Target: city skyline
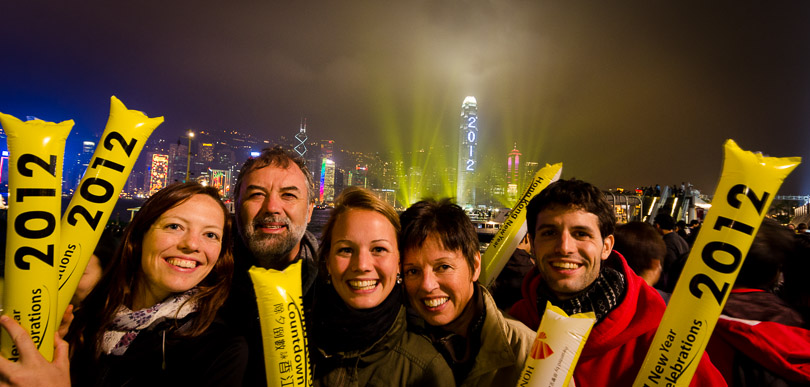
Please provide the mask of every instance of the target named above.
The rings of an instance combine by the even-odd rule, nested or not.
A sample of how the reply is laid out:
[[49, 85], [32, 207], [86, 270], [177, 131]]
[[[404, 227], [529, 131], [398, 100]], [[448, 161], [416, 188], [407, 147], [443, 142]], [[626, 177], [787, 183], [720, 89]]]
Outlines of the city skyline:
[[[122, 197], [142, 200], [167, 184], [185, 181], [188, 167], [191, 171], [190, 180], [219, 187], [228, 208], [234, 211], [233, 192], [229, 190], [235, 183], [238, 170], [247, 158], [257, 156], [266, 146], [282, 146], [293, 153], [301, 138], [295, 136], [264, 140], [233, 131], [217, 133], [201, 131], [184, 138], [195, 140], [187, 143], [180, 140], [176, 142], [153, 136], [149, 138], [122, 191]], [[403, 209], [426, 197], [441, 198], [454, 196], [455, 190], [447, 186], [448, 181], [457, 175], [454, 169], [442, 169], [425, 162], [434, 158], [428, 155], [435, 151], [447, 152], [451, 148], [421, 150], [410, 160], [421, 160], [417, 165], [407, 165], [403, 160], [391, 161], [393, 154], [365, 153], [341, 148], [332, 140], [325, 140], [313, 137], [306, 144], [315, 151], [304, 154], [313, 174], [317, 204], [331, 205], [335, 195], [349, 186], [360, 186], [369, 189], [381, 198], [398, 208]], [[536, 162], [520, 160], [519, 144], [513, 144], [511, 151], [500, 157], [484, 157], [487, 167], [475, 176], [480, 185], [475, 206], [468, 202], [467, 209], [494, 210], [500, 208], [511, 208], [540, 165]], [[72, 195], [71, 186], [75, 186], [91, 159], [96, 143], [83, 140], [81, 150], [74, 159], [65, 158], [62, 195], [66, 198]], [[645, 186], [603, 188], [606, 197], [615, 202], [617, 195], [648, 195], [659, 188], [655, 185]], [[789, 206], [807, 203], [809, 195], [777, 195], [773, 211], [789, 211]], [[692, 191], [698, 187], [681, 183], [680, 190], [686, 189], [689, 195], [699, 195], [708, 201], [711, 192]], [[154, 185], [156, 164], [164, 182]], [[670, 192], [680, 192], [677, 183], [672, 183]], [[8, 183], [5, 168], [0, 183]], [[467, 158], [467, 154], [459, 154], [461, 159]], [[193, 147], [190, 153], [187, 147], [189, 143]], [[120, 220], [122, 207], [116, 217]], [[161, 163], [155, 164], [155, 158], [160, 159]], [[318, 170], [318, 161], [323, 169]]]
[[[128, 196], [148, 194], [149, 190], [149, 164], [158, 155], [165, 163], [165, 183], [157, 188], [173, 183], [185, 181], [189, 169], [193, 180], [209, 182], [216, 180], [233, 186], [239, 168], [248, 157], [255, 156], [265, 147], [280, 146], [297, 153], [302, 144], [314, 149], [304, 156], [315, 179], [315, 191], [323, 190], [322, 169], [324, 159], [329, 159], [331, 171], [338, 170], [337, 177], [330, 177], [328, 196], [317, 195], [319, 203], [328, 204], [345, 186], [354, 185], [395, 193], [397, 203], [406, 206], [425, 197], [452, 197], [458, 200], [458, 190], [453, 188], [456, 170], [448, 171], [448, 165], [430, 164], [438, 159], [431, 153], [447, 154], [454, 144], [447, 144], [441, 149], [428, 148], [404, 155], [394, 152], [362, 152], [340, 147], [333, 153], [334, 141], [313, 136], [302, 143], [299, 134], [305, 133], [303, 120], [298, 132], [293, 131], [273, 139], [263, 139], [235, 131], [221, 131], [217, 133], [199, 130], [187, 144], [188, 136], [180, 136], [176, 142], [152, 134], [138, 159], [123, 191]], [[520, 147], [515, 142], [508, 152], [498, 155], [482, 155], [484, 168], [472, 175], [488, 189], [478, 188], [483, 198], [476, 205], [495, 207], [510, 207], [541, 164], [530, 160], [520, 161]], [[91, 141], [80, 139], [81, 146], [75, 153], [67, 149], [63, 169], [63, 194], [69, 194], [71, 187], [75, 188], [90, 160], [98, 139]], [[659, 185], [678, 186], [678, 182], [656, 182], [622, 187], [599, 187], [606, 191], [631, 191]], [[459, 131], [465, 135], [467, 118], [462, 114]], [[457, 160], [466, 166], [467, 154], [461, 154], [461, 148]], [[688, 182], [683, 182], [707, 195], [713, 194]], [[7, 161], [0, 181], [7, 184]], [[356, 184], [357, 173], [362, 173], [363, 184]], [[225, 189], [222, 196], [230, 198], [233, 194]], [[439, 161], [455, 163], [452, 156]], [[783, 196], [808, 196], [784, 194]], [[466, 149], [466, 145], [460, 142], [462, 148]], [[188, 152], [188, 144], [193, 148]], [[223, 144], [227, 148], [223, 154]]]

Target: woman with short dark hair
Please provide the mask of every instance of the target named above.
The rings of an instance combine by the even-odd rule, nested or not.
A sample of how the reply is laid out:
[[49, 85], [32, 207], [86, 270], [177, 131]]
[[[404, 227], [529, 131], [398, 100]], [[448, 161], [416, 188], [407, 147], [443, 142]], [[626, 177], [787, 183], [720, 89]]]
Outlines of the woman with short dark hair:
[[534, 332], [520, 322], [503, 316], [489, 292], [476, 282], [482, 266], [478, 239], [473, 224], [462, 208], [446, 199], [441, 201], [429, 200], [420, 201], [401, 214], [402, 232], [400, 239], [400, 250], [403, 257], [404, 282], [411, 306], [420, 317], [411, 320], [411, 329], [428, 337], [450, 365], [457, 386], [509, 386], [517, 383], [535, 336]]

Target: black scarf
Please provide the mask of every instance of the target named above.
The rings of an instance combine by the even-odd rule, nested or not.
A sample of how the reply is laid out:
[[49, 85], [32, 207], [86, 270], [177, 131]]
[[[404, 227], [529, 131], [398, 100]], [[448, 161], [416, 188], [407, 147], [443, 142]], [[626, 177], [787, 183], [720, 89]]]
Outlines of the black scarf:
[[387, 298], [378, 306], [367, 309], [355, 309], [346, 305], [331, 284], [327, 284], [319, 280], [315, 286], [315, 298], [312, 311], [314, 319], [312, 337], [315, 345], [330, 354], [366, 349], [383, 337], [395, 321], [402, 306], [404, 298], [402, 286], [396, 284]]
[[[436, 327], [427, 325], [427, 332], [437, 349], [443, 356], [452, 369], [456, 382], [460, 385], [462, 381], [466, 379], [474, 364], [480, 348], [481, 334], [486, 313], [483, 297], [477, 283], [474, 286], [473, 295], [460, 315], [452, 322], [444, 326]], [[465, 335], [457, 334], [450, 330], [454, 328], [461, 328], [467, 330]]]
[[572, 298], [565, 300], [559, 300], [543, 281], [537, 289], [538, 298], [537, 303], [539, 314], [542, 318], [546, 305], [546, 301], [550, 301], [554, 305], [560, 308], [569, 315], [594, 311], [598, 323], [623, 300], [627, 285], [625, 276], [620, 271], [606, 265], [611, 260], [605, 260], [603, 264], [598, 277], [591, 285]]

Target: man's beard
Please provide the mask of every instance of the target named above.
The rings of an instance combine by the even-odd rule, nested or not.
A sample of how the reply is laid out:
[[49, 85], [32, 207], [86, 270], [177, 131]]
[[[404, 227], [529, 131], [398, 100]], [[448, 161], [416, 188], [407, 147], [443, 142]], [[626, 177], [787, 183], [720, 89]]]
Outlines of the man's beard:
[[[270, 268], [282, 270], [288, 266], [292, 261], [288, 254], [299, 244], [306, 230], [306, 225], [297, 226], [291, 223], [289, 218], [280, 216], [266, 216], [261, 218], [256, 218], [252, 223], [248, 224], [245, 230], [245, 236], [246, 242], [249, 248], [256, 260], [258, 265], [264, 268]], [[264, 222], [275, 222], [284, 223], [288, 231], [281, 234], [267, 234], [256, 231]]]

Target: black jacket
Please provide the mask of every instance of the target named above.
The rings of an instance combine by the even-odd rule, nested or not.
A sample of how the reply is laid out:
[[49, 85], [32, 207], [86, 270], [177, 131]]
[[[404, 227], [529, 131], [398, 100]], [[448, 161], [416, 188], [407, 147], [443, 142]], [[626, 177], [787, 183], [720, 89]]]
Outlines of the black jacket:
[[671, 232], [663, 236], [663, 239], [667, 248], [661, 278], [655, 286], [656, 288], [667, 292], [672, 293], [688, 256], [690, 248], [686, 241], [675, 232]]
[[[85, 346], [86, 350], [82, 353], [75, 353], [71, 361], [71, 379], [74, 386], [224, 386], [239, 384], [247, 364], [247, 345], [243, 337], [237, 335], [226, 327], [222, 320], [216, 319], [203, 334], [195, 337], [183, 337], [179, 335], [173, 320], [167, 320], [159, 323], [140, 332], [123, 355], [102, 355], [98, 360], [94, 360], [91, 346]], [[193, 314], [179, 321], [179, 330], [183, 329], [196, 314]]]
[[[219, 313], [230, 327], [241, 334], [248, 343], [249, 351], [248, 365], [244, 377], [243, 386], [266, 386], [265, 364], [257, 300], [252, 281], [247, 270], [254, 265], [255, 259], [236, 232], [234, 240], [234, 261], [235, 265], [231, 291], [225, 305], [220, 309]], [[304, 260], [302, 268], [302, 293], [304, 297], [304, 309], [308, 310], [311, 304], [311, 289], [317, 276], [318, 268], [316, 260], [318, 247], [317, 238], [307, 230], [301, 242], [298, 258]]]
[[453, 373], [443, 358], [426, 337], [407, 331], [406, 308], [401, 306], [396, 319], [384, 336], [368, 348], [354, 351], [328, 354], [322, 349], [312, 350], [315, 375], [314, 386], [341, 386], [346, 387], [369, 386], [454, 386]]

